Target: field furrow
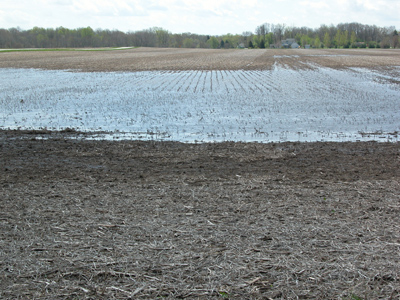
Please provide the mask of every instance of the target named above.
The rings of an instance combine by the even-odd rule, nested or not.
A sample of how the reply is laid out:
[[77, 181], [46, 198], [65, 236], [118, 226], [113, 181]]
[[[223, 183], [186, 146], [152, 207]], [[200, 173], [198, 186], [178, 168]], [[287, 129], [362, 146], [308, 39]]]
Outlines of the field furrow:
[[140, 48], [123, 51], [61, 51], [0, 53], [0, 299], [381, 299], [400, 299], [399, 225], [400, 221], [400, 138], [400, 50], [320, 49], [299, 50], [267, 49], [225, 50]]
[[70, 128], [81, 131], [109, 132], [111, 137], [118, 133], [124, 133], [120, 137], [147, 139], [159, 138], [183, 141], [279, 141], [298, 140], [302, 141], [331, 140], [337, 141], [374, 139], [379, 140], [397, 140], [400, 122], [397, 112], [400, 103], [399, 90], [395, 77], [398, 71], [356, 69], [338, 70], [314, 66], [313, 69], [293, 69], [277, 65], [270, 70], [218, 70], [172, 71], [84, 73], [14, 69], [0, 69], [3, 88], [0, 92], [0, 129], [47, 129], [56, 130]]

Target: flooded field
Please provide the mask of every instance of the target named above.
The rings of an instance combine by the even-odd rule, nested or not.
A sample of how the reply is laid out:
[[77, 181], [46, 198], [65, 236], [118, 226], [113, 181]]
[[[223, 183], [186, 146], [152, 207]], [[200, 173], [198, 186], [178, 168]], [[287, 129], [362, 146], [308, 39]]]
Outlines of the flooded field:
[[62, 130], [68, 128], [80, 131], [93, 133], [93, 138], [106, 139], [170, 140], [183, 142], [236, 141], [275, 142], [280, 141], [355, 141], [360, 140], [397, 141], [400, 128], [400, 86], [397, 81], [400, 76], [400, 67], [391, 68], [390, 72], [381, 69], [349, 68], [342, 70], [313, 66], [309, 68], [295, 70], [283, 64], [275, 63], [271, 70], [218, 70], [111, 72], [75, 72], [59, 70], [20, 69], [10, 68], [0, 69], [0, 129], [35, 129]]
[[[400, 299], [400, 169], [398, 133], [400, 129], [400, 51], [389, 49], [232, 50], [139, 48], [119, 51], [33, 51], [0, 53], [0, 129], [27, 129], [0, 131], [0, 299], [127, 299]], [[229, 141], [260, 141], [253, 144]]]

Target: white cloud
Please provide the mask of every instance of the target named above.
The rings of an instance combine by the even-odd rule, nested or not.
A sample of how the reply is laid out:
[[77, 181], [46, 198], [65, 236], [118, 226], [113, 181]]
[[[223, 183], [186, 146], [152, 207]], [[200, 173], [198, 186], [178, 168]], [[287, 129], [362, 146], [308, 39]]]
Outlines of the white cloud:
[[400, 8], [400, 0], [338, 0], [334, 2], [325, 0], [271, 0], [267, 1], [257, 0], [141, 0], [33, 0], [2, 0], [0, 6], [0, 26], [7, 28], [20, 26], [26, 30], [34, 26], [47, 27], [57, 27], [62, 26], [72, 28], [91, 26], [92, 28], [117, 29], [124, 31], [139, 30], [155, 26], [162, 27], [172, 32], [190, 32], [202, 34], [211, 34], [240, 33], [244, 31], [254, 31], [257, 26], [266, 22], [271, 23], [285, 23], [289, 26], [305, 26], [313, 28], [318, 27], [322, 24], [334, 24], [352, 22], [382, 26], [388, 26], [393, 25], [400, 29], [400, 19], [398, 15]]
[[[383, 1], [374, 1], [366, 0], [362, 1], [358, 0], [356, 2], [358, 6], [360, 6], [367, 10], [378, 11], [378, 7], [382, 7]], [[382, 3], [379, 3], [380, 2]]]
[[40, 2], [46, 5], [54, 5], [65, 6], [72, 5], [73, 1], [74, 0], [40, 0]]
[[325, 9], [329, 8], [329, 5], [326, 3], [319, 1], [303, 1], [298, 3], [300, 3], [300, 5], [307, 7], [305, 8], [321, 9]]
[[88, 0], [80, 1], [74, 0], [72, 6], [72, 10], [76, 13], [81, 15], [94, 16], [120, 16], [121, 14], [128, 15], [146, 15], [145, 9], [141, 7], [127, 1], [117, 0], [113, 1], [99, 0]]

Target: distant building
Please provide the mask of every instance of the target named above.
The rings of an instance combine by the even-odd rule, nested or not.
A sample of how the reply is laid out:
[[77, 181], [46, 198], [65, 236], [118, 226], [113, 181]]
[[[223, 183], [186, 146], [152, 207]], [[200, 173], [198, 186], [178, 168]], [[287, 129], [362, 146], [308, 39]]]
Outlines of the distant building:
[[300, 48], [300, 46], [296, 41], [296, 40], [291, 38], [289, 39], [283, 40], [279, 43], [274, 44], [270, 44], [270, 48], [291, 48], [295, 49]]
[[300, 47], [300, 45], [296, 44], [298, 43], [296, 42], [293, 43], [289, 46], [293, 49], [301, 48]]
[[299, 45], [297, 44], [295, 39], [289, 38], [291, 39], [282, 40], [281, 43], [282, 47], [285, 48], [299, 48]]
[[309, 45], [305, 45], [305, 49], [310, 49], [312, 47]]

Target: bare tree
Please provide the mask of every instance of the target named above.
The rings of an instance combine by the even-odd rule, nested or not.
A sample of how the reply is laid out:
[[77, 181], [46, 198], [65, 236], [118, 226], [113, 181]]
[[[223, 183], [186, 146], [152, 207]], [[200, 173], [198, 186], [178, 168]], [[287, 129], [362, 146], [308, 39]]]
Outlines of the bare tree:
[[276, 24], [274, 27], [274, 33], [276, 37], [276, 41], [279, 42], [281, 41], [283, 36], [285, 32], [286, 25], [284, 24]]

